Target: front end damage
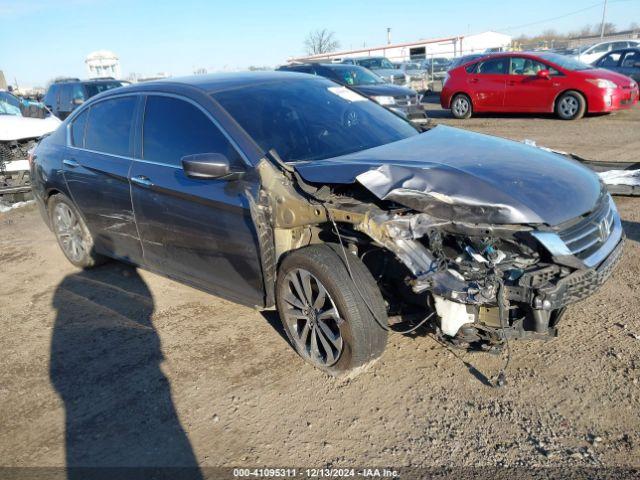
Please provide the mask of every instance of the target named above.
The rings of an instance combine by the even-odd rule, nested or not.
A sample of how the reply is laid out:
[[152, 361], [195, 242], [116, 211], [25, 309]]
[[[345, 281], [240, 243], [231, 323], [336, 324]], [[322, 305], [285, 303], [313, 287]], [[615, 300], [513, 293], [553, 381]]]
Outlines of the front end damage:
[[272, 151], [258, 166], [262, 187], [257, 198], [251, 199], [253, 219], [258, 228], [268, 306], [273, 305], [273, 286], [279, 261], [285, 253], [315, 243], [331, 242], [343, 244], [345, 251], [360, 258], [376, 278], [390, 315], [406, 318], [423, 318], [435, 310], [438, 318], [433, 325], [445, 339], [460, 347], [488, 349], [512, 339], [548, 339], [557, 335], [556, 328], [567, 306], [589, 296], [607, 280], [622, 255], [624, 235], [614, 203], [603, 188], [594, 210], [561, 225], [529, 224], [523, 221], [522, 212], [505, 203], [482, 204], [462, 195], [420, 184], [420, 179], [399, 167], [385, 166], [369, 170], [356, 177], [357, 182], [350, 185], [322, 185], [307, 183], [291, 165], [283, 164]]
[[11, 201], [11, 202], [25, 199], [29, 196], [31, 189], [29, 174], [28, 152], [36, 145], [37, 139], [21, 139], [23, 140], [4, 141], [0, 141], [0, 199]]

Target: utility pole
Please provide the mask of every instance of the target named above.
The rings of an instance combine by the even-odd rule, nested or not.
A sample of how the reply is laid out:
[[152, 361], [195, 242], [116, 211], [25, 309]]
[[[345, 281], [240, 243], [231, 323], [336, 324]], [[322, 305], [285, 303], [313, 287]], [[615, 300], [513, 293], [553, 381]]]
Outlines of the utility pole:
[[387, 44], [391, 44], [391, 28], [389, 27], [387, 27]]
[[604, 35], [605, 24], [606, 8], [607, 4], [607, 0], [604, 0], [602, 17], [601, 28], [600, 38], [603, 39]]

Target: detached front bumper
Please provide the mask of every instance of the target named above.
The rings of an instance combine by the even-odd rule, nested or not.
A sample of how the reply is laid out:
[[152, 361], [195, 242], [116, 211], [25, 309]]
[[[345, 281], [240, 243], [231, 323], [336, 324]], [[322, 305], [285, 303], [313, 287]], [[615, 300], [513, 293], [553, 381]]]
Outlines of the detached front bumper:
[[549, 306], [550, 310], [558, 309], [585, 299], [597, 291], [609, 278], [622, 257], [625, 239], [624, 234], [615, 248], [599, 266], [585, 270], [579, 270], [559, 280], [555, 286], [540, 289], [536, 298], [537, 301]]

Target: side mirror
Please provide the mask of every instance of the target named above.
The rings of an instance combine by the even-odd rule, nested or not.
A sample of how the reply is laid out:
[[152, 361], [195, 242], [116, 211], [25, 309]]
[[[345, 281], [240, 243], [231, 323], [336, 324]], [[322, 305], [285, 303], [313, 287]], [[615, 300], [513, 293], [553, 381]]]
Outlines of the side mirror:
[[214, 179], [228, 176], [235, 172], [231, 171], [229, 160], [225, 155], [217, 153], [203, 153], [184, 156], [181, 160], [184, 171], [188, 177], [203, 179]]
[[84, 99], [80, 98], [75, 98], [72, 100], [72, 104], [76, 106], [78, 106], [84, 103]]
[[547, 79], [547, 81], [550, 77], [550, 73], [549, 70], [539, 70], [536, 75], [538, 78]]

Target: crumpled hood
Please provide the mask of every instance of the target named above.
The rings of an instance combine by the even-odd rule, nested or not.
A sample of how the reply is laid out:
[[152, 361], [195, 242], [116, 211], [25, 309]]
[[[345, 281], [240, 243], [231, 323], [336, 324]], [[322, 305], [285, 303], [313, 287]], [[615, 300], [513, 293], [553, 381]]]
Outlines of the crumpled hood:
[[57, 129], [61, 122], [60, 120], [52, 115], [43, 119], [9, 115], [0, 115], [0, 141], [7, 141], [34, 138], [38, 138]]
[[379, 198], [394, 201], [407, 207], [445, 219], [478, 223], [522, 224], [546, 224], [554, 226], [589, 212], [594, 208], [602, 192], [598, 177], [590, 170], [574, 160], [524, 144], [495, 137], [444, 126], [438, 126], [425, 133], [400, 141], [348, 155], [317, 161], [295, 163], [295, 168], [306, 181], [314, 183], [345, 184], [358, 182]]

